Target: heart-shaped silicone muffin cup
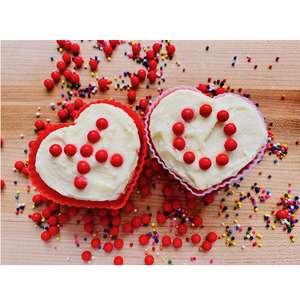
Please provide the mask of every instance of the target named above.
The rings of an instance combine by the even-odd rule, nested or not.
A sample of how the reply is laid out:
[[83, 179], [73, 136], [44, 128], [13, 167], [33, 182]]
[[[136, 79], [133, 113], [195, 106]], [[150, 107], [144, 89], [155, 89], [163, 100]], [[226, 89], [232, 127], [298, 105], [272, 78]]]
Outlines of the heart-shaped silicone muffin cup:
[[96, 208], [119, 209], [123, 207], [128, 199], [133, 189], [136, 184], [143, 167], [145, 159], [148, 149], [146, 141], [144, 126], [139, 116], [122, 103], [104, 99], [92, 102], [86, 105], [80, 109], [74, 121], [79, 118], [82, 112], [94, 104], [99, 104], [101, 103], [108, 104], [121, 109], [127, 113], [132, 118], [137, 129], [140, 142], [140, 146], [137, 164], [128, 183], [125, 188], [123, 193], [115, 200], [97, 201], [83, 200], [65, 196], [48, 186], [43, 180], [36, 169], [36, 156], [39, 148], [44, 139], [51, 133], [64, 127], [71, 126], [75, 126], [74, 122], [70, 124], [57, 124], [50, 127], [38, 137], [31, 148], [28, 164], [29, 177], [33, 185], [36, 189], [39, 192], [44, 196], [53, 201], [64, 205], [89, 208]]
[[[145, 124], [146, 136], [148, 145], [153, 155], [158, 161], [162, 166], [165, 169], [171, 174], [189, 191], [195, 195], [200, 196], [210, 193], [224, 187], [234, 181], [242, 177], [245, 173], [250, 171], [256, 164], [261, 158], [265, 151], [266, 147], [267, 139], [267, 135], [263, 146], [258, 152], [254, 159], [244, 166], [244, 167], [237, 171], [236, 175], [223, 179], [222, 182], [217, 183], [210, 186], [204, 189], [198, 189], [192, 186], [185, 180], [175, 172], [172, 168], [168, 167], [166, 163], [160, 156], [154, 145], [151, 135], [150, 129], [151, 115], [155, 109], [164, 98], [173, 93], [180, 90], [187, 90], [203, 94], [202, 92], [196, 89], [191, 87], [182, 86], [178, 87], [171, 88], [161, 94], [152, 104], [146, 117]], [[239, 98], [248, 103], [254, 107], [259, 117], [263, 122], [266, 129], [266, 125], [262, 116], [260, 112], [254, 104], [247, 98], [242, 97], [239, 95], [229, 93], [225, 93], [214, 97], [211, 99], [215, 99], [223, 97], [227, 95], [231, 95]], [[179, 150], [184, 147], [184, 143], [181, 141], [177, 141], [178, 143], [177, 147], [180, 147]], [[185, 111], [186, 115], [184, 117], [189, 118], [189, 111]], [[180, 126], [176, 129], [180, 131]], [[159, 124], [162, 126], [164, 124]]]

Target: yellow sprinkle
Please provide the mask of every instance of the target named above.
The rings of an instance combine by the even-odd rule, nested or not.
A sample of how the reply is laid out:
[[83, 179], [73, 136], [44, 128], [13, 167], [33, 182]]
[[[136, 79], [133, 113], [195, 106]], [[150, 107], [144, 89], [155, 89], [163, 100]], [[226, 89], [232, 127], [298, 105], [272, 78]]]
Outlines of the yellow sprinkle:
[[235, 242], [233, 242], [232, 244], [234, 247], [235, 243]]
[[164, 56], [162, 56], [161, 59], [164, 60]]
[[62, 80], [62, 84], [66, 83], [64, 82], [66, 81]]
[[151, 230], [154, 232], [157, 230], [154, 228]]
[[98, 76], [98, 73], [95, 73], [95, 76]]
[[152, 222], [151, 225], [152, 227], [155, 226], [155, 223]]
[[21, 192], [18, 191], [15, 193], [19, 194]]
[[117, 76], [115, 76], [114, 79], [117, 80]]
[[258, 244], [259, 247], [262, 247], [262, 244]]
[[36, 224], [33, 226], [37, 228], [39, 226]]
[[63, 49], [61, 48], [59, 48], [59, 52], [62, 53]]
[[58, 240], [61, 238], [59, 237], [55, 238]]
[[234, 191], [231, 191], [232, 194], [234, 194]]
[[138, 195], [140, 192], [141, 191], [137, 191]]
[[270, 228], [275, 229], [277, 227], [274, 225]]
[[108, 57], [107, 60], [110, 61], [111, 61], [111, 57]]
[[130, 90], [130, 87], [127, 87], [127, 90]]
[[30, 161], [29, 160], [29, 158], [26, 158], [26, 162]]
[[288, 195], [288, 198], [291, 198], [291, 195]]
[[115, 86], [115, 90], [119, 89], [117, 88], [119, 87]]
[[35, 207], [33, 204], [32, 206], [33, 210]]
[[41, 222], [45, 222], [45, 219], [43, 218], [42, 217]]
[[177, 63], [180, 61], [176, 60], [176, 64]]
[[244, 192], [242, 191], [239, 193], [242, 195], [244, 195]]
[[253, 209], [256, 211], [258, 211], [258, 208]]
[[250, 233], [250, 236], [253, 237], [253, 233]]
[[224, 233], [221, 235], [224, 237], [227, 235]]
[[123, 40], [124, 43], [126, 43], [126, 40]]
[[94, 73], [92, 71], [91, 74], [92, 78], [94, 75]]
[[146, 47], [143, 47], [143, 50], [146, 51]]
[[295, 238], [292, 238], [291, 241], [294, 242], [295, 242]]
[[266, 213], [263, 215], [266, 217], [270, 216]]
[[234, 223], [237, 223], [237, 220], [234, 220]]
[[166, 53], [165, 58], [168, 58], [168, 55]]
[[162, 261], [165, 261], [165, 258], [162, 258]]

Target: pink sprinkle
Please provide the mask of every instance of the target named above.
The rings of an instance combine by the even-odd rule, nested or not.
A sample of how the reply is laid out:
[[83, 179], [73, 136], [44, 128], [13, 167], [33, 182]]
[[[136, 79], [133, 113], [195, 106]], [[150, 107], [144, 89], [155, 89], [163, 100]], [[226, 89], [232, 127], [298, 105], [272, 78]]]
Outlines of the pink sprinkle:
[[78, 240], [77, 240], [73, 243], [78, 244]]
[[78, 238], [77, 237], [77, 235], [74, 235], [74, 239]]
[[248, 216], [251, 218], [254, 216], [251, 214]]
[[185, 68], [183, 68], [183, 72], [185, 72]]
[[173, 223], [170, 223], [171, 228], [173, 225]]
[[91, 236], [93, 234], [89, 233], [88, 232], [88, 236]]
[[170, 228], [170, 232], [172, 232], [172, 228]]
[[240, 227], [239, 230], [240, 231], [242, 231], [244, 229]]
[[210, 263], [213, 263], [213, 260], [211, 258]]
[[291, 190], [288, 190], [288, 193], [291, 193]]

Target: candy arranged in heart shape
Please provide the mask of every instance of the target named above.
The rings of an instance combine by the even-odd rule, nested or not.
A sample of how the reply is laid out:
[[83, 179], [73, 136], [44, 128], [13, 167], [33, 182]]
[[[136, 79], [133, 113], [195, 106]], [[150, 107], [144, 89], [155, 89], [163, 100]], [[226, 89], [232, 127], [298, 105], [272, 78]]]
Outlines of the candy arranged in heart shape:
[[50, 199], [65, 204], [88, 207], [102, 207], [118, 209], [124, 205], [137, 180], [142, 168], [147, 149], [144, 130], [142, 122], [134, 112], [121, 103], [105, 100], [99, 100], [84, 107], [80, 110], [73, 124], [61, 124], [53, 126], [38, 138], [31, 150], [29, 158], [29, 175], [33, 184], [39, 191]]
[[249, 100], [233, 94], [225, 94], [212, 98], [208, 97], [197, 90], [189, 87], [179, 87], [170, 89], [157, 98], [150, 109], [146, 119], [146, 129], [148, 144], [158, 161], [178, 179], [191, 191], [197, 195], [202, 195], [223, 186], [252, 168], [262, 154], [267, 141], [267, 134], [266, 125], [256, 106]]

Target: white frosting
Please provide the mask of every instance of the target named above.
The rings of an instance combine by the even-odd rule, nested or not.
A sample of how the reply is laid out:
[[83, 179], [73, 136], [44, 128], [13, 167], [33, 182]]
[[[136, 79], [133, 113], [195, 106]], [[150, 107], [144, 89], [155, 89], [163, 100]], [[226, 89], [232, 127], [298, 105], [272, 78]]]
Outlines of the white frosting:
[[[238, 97], [229, 94], [223, 97], [213, 99], [200, 93], [189, 90], [178, 90], [163, 98], [153, 111], [150, 118], [150, 124], [149, 128], [152, 141], [158, 154], [168, 168], [172, 170], [191, 186], [198, 190], [204, 190], [212, 186], [220, 183], [225, 179], [235, 176], [241, 169], [251, 162], [266, 143], [267, 139], [267, 133], [266, 126], [259, 114], [256, 108], [244, 100]], [[179, 151], [173, 147], [173, 141], [177, 137], [172, 130], [172, 126], [177, 122], [182, 122], [185, 126], [185, 130], [182, 136], [186, 142], [185, 149]], [[184, 108], [189, 108], [193, 110], [195, 114], [195, 118], [189, 123], [185, 122], [181, 117], [181, 113]], [[222, 152], [228, 155], [229, 159], [229, 163], [223, 167], [216, 164], [216, 156]], [[210, 116], [206, 118], [202, 117], [199, 113], [199, 108], [204, 104], [209, 104], [212, 108], [212, 112]], [[202, 170], [199, 166], [199, 159], [203, 157], [207, 157], [211, 159], [212, 165], [208, 170]], [[228, 123], [234, 123], [237, 129], [236, 133], [229, 137], [225, 135], [223, 128]], [[224, 145], [225, 141], [230, 138], [234, 139], [237, 143], [237, 149], [230, 152], [225, 150]], [[192, 151], [196, 157], [195, 161], [189, 165], [183, 161], [183, 154], [187, 151]], [[216, 115], [221, 110], [227, 110], [229, 114], [229, 119], [224, 123], [218, 122]]]
[[[137, 165], [140, 142], [137, 128], [132, 118], [123, 110], [112, 105], [102, 103], [92, 105], [83, 111], [75, 122], [76, 125], [62, 128], [50, 133], [42, 142], [38, 150], [36, 157], [36, 170], [47, 185], [61, 194], [65, 196], [81, 200], [101, 201], [117, 199], [124, 191], [128, 183], [131, 179], [134, 171]], [[87, 180], [87, 185], [83, 190], [77, 189], [74, 185], [74, 181], [75, 177], [80, 175], [77, 170], [77, 163], [82, 160], [87, 161], [92, 169], [88, 173], [83, 175]], [[100, 132], [101, 138], [97, 143], [92, 144], [88, 142], [87, 137], [88, 132], [92, 130], [98, 130], [96, 126], [96, 121], [100, 118], [105, 118], [108, 122], [108, 128]], [[52, 144], [58, 144], [64, 149], [65, 144], [74, 144], [77, 148], [77, 152], [73, 157], [69, 157], [63, 152], [58, 157], [54, 157], [50, 154], [49, 149]], [[85, 144], [90, 144], [94, 150], [92, 156], [88, 158], [82, 157], [80, 153], [80, 147]], [[123, 164], [119, 167], [113, 167], [110, 162], [110, 157], [117, 153], [123, 157]], [[106, 150], [108, 154], [108, 159], [103, 163], [99, 163], [95, 158], [95, 153], [102, 149]]]

